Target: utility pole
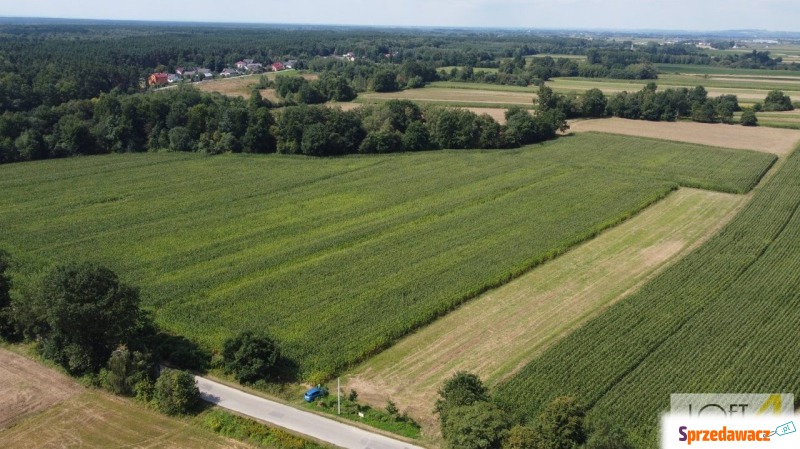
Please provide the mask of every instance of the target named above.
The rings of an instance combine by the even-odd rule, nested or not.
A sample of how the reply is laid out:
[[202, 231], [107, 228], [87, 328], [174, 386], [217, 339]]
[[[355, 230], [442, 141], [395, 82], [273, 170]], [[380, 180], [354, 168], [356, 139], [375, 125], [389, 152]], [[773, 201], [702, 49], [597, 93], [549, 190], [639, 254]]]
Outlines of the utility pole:
[[341, 398], [340, 383], [340, 379], [341, 378], [337, 377], [337, 414], [340, 415], [341, 413]]

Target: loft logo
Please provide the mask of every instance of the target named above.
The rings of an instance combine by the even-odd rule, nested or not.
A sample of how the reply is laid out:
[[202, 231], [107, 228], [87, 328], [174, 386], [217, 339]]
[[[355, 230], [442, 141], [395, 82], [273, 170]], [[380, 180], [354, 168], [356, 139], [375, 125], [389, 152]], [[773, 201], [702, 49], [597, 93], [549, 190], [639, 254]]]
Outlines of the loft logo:
[[794, 394], [671, 394], [671, 414], [691, 417], [716, 418], [748, 418], [762, 416], [794, 416]]

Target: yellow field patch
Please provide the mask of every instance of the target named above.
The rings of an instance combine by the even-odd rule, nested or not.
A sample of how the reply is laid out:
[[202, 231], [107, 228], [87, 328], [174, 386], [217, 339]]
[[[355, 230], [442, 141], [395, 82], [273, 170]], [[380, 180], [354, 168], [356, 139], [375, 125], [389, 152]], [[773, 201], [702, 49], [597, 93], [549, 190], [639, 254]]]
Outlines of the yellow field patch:
[[0, 430], [13, 425], [20, 420], [27, 416], [46, 409], [54, 405], [84, 392], [85, 389], [66, 376], [55, 371], [43, 368], [38, 363], [4, 349], [0, 349]]
[[373, 92], [360, 94], [359, 98], [365, 100], [379, 100], [400, 99], [435, 102], [474, 103], [480, 103], [495, 104], [499, 103], [510, 104], [531, 105], [535, 95], [531, 93], [519, 92], [466, 89], [459, 89], [431, 87], [422, 89], [413, 89], [396, 92], [378, 93]]
[[0, 447], [21, 449], [74, 447], [103, 449], [127, 447], [146, 448], [249, 448], [253, 446], [218, 436], [187, 419], [171, 418], [137, 404], [128, 399], [117, 397], [99, 390], [86, 389], [68, 377], [17, 354], [0, 348]]
[[669, 140], [738, 149], [746, 149], [771, 153], [780, 156], [785, 156], [795, 148], [800, 141], [800, 131], [794, 130], [763, 127], [747, 127], [736, 125], [714, 124], [707, 124], [692, 122], [656, 122], [611, 118], [606, 119], [574, 121], [570, 123], [570, 132], [582, 132], [593, 131]]

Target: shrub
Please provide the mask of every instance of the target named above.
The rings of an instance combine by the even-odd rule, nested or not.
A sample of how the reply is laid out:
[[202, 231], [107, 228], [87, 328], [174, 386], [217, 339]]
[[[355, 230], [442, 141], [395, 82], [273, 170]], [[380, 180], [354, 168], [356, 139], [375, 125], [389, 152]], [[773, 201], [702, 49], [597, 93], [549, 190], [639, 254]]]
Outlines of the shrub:
[[742, 114], [740, 121], [741, 126], [757, 126], [758, 122], [755, 111], [752, 109], [746, 109]]
[[103, 383], [104, 387], [116, 394], [125, 395], [129, 396], [135, 394], [135, 387], [139, 382], [151, 378], [154, 365], [149, 356], [137, 351], [130, 351], [126, 346], [122, 345], [112, 352], [107, 364], [107, 371]]
[[264, 334], [260, 334], [245, 330], [233, 338], [225, 341], [222, 351], [223, 363], [226, 372], [232, 373], [238, 382], [252, 382], [269, 378], [272, 370], [275, 366], [278, 356], [278, 350], [273, 340]]
[[170, 415], [186, 414], [192, 411], [199, 403], [200, 397], [200, 393], [194, 378], [189, 372], [165, 368], [156, 381], [154, 387], [152, 401], [155, 408], [164, 413]]

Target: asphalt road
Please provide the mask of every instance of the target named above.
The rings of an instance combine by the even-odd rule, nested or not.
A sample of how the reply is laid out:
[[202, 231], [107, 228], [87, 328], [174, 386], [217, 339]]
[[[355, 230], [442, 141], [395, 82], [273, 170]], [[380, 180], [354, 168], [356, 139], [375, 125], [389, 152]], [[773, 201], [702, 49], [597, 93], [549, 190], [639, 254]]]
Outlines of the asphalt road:
[[396, 440], [295, 408], [265, 399], [195, 375], [202, 398], [206, 401], [247, 416], [262, 420], [303, 435], [341, 447], [351, 449], [424, 449], [419, 446]]

